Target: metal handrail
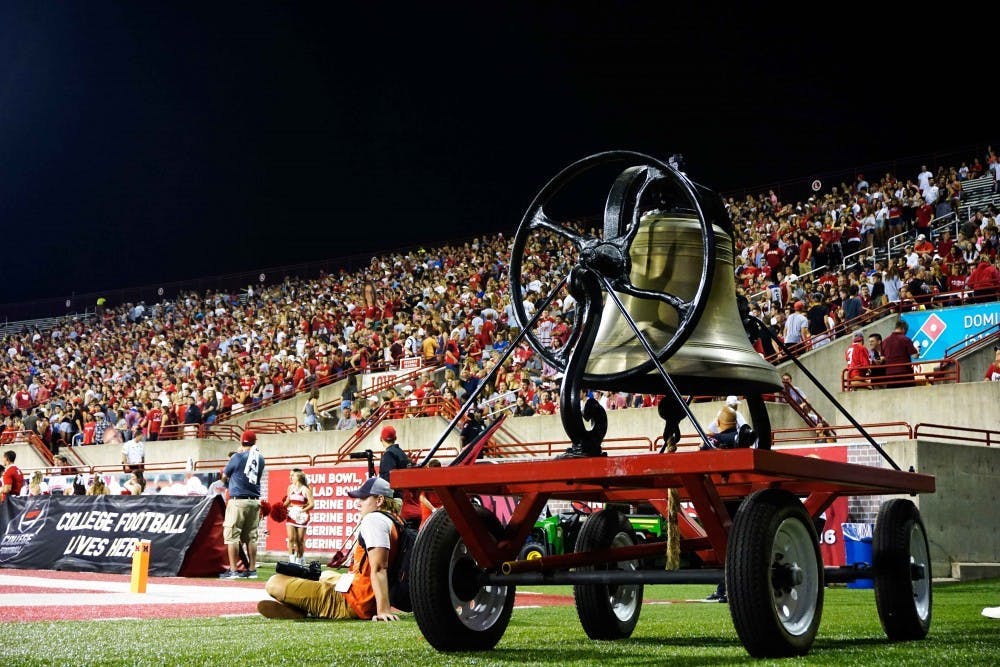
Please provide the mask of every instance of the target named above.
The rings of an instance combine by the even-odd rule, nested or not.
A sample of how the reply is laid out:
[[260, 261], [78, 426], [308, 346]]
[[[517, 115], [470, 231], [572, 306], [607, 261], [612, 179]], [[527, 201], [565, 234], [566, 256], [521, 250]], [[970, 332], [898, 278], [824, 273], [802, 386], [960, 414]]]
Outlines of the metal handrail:
[[[1000, 441], [1000, 431], [967, 427], [945, 425], [929, 423], [918, 423], [914, 429], [915, 437], [924, 437], [965, 442], [984, 443], [987, 447], [991, 446], [995, 442]], [[927, 429], [942, 429], [967, 433], [983, 434], [986, 437], [977, 437], [954, 435], [950, 435], [938, 433], [927, 433]]]
[[[843, 369], [841, 379], [841, 390], [845, 391], [881, 387], [892, 388], [900, 386], [909, 386], [929, 384], [956, 383], [960, 382], [960, 364], [955, 358], [943, 358], [913, 362], [903, 362], [885, 363], [874, 366], [868, 369], [910, 369], [905, 372], [896, 374], [868, 375], [861, 378], [854, 378], [855, 381], [861, 380], [863, 384], [851, 387], [849, 375], [851, 371], [858, 369], [847, 368]], [[935, 364], [939, 365], [935, 368], [928, 368]]]
[[[502, 458], [506, 450], [517, 450], [516, 454], [529, 456], [537, 456], [541, 455], [550, 456], [561, 453], [571, 444], [572, 440], [544, 440], [529, 442], [507, 443], [489, 446], [486, 451]], [[621, 437], [605, 438], [602, 442], [602, 449], [609, 452], [620, 451], [655, 451], [653, 439], [643, 436]], [[640, 443], [641, 447], [616, 445], [612, 443]]]
[[[863, 438], [861, 431], [855, 426], [850, 424], [838, 425], [821, 425], [809, 428], [798, 428], [778, 429], [772, 430], [772, 443], [776, 445], [798, 443], [833, 442], [837, 442], [845, 438]], [[895, 421], [866, 424], [861, 425], [872, 436], [881, 438], [897, 436], [912, 440], [914, 431], [907, 421]]]
[[987, 346], [995, 341], [1000, 332], [1000, 323], [997, 323], [970, 335], [945, 349], [944, 357], [949, 358], [954, 356], [959, 352], [967, 353], [977, 351]]
[[298, 422], [296, 417], [292, 416], [260, 418], [249, 420], [244, 423], [243, 429], [253, 430], [259, 434], [269, 434], [292, 433], [298, 431]]

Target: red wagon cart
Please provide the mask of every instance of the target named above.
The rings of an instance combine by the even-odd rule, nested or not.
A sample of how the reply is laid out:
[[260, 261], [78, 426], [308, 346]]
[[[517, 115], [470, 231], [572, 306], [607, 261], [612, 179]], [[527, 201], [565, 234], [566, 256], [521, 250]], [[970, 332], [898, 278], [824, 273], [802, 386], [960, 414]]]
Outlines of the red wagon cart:
[[[645, 584], [726, 582], [734, 625], [745, 647], [753, 656], [780, 656], [806, 653], [818, 631], [825, 584], [874, 578], [878, 615], [890, 640], [921, 639], [928, 631], [931, 614], [931, 575], [927, 535], [915, 505], [909, 499], [891, 499], [882, 505], [874, 530], [872, 567], [823, 567], [813, 520], [839, 496], [933, 493], [936, 481], [929, 475], [809, 458], [777, 451], [735, 450], [523, 462], [393, 471], [392, 484], [399, 489], [434, 488], [446, 510], [435, 513], [422, 530], [413, 554], [412, 596], [416, 620], [427, 641], [441, 651], [486, 650], [497, 644], [509, 623], [516, 585], [573, 584], [580, 624], [592, 639], [628, 638], [639, 618]], [[681, 540], [682, 552], [707, 551], [726, 567], [668, 571], [643, 568], [643, 559], [664, 552], [664, 542], [639, 543], [625, 516], [613, 504], [664, 500], [672, 487], [695, 507], [706, 537]], [[610, 503], [609, 507], [587, 517], [573, 553], [517, 562], [516, 556], [546, 503], [551, 499]], [[510, 495], [519, 500], [506, 527], [473, 501], [476, 495]], [[725, 501], [744, 498], [739, 510], [731, 518]]]
[[[560, 459], [392, 471], [391, 484], [398, 489], [433, 488], [446, 511], [435, 513], [420, 532], [411, 560], [411, 598], [416, 619], [428, 643], [443, 651], [486, 650], [497, 644], [509, 622], [517, 584], [572, 584], [581, 625], [590, 638], [612, 640], [630, 636], [638, 621], [645, 584], [725, 581], [735, 629], [751, 656], [770, 657], [805, 654], [811, 646], [820, 623], [825, 583], [874, 578], [878, 614], [890, 640], [919, 639], [927, 634], [931, 616], [931, 575], [927, 534], [915, 504], [906, 498], [884, 502], [876, 524], [871, 567], [824, 568], [813, 521], [839, 496], [933, 493], [934, 477], [901, 470], [865, 432], [892, 470], [771, 452], [772, 430], [762, 395], [781, 389], [779, 374], [751, 345], [751, 338], [781, 347], [809, 378], [813, 377], [760, 320], [749, 316], [749, 304], [735, 300], [733, 224], [719, 195], [689, 180], [675, 165], [626, 150], [592, 155], [568, 166], [540, 191], [526, 212], [512, 244], [509, 291], [516, 334], [448, 427], [451, 431], [523, 338], [552, 376], [561, 375], [558, 410], [571, 447]], [[657, 407], [665, 423], [661, 453], [610, 457], [600, 447], [608, 428], [607, 414], [590, 390], [663, 395]], [[680, 551], [697, 554], [703, 567], [667, 571], [646, 565], [667, 548], [664, 542], [641, 544], [618, 504], [649, 503], [664, 513], [671, 489], [696, 508], [702, 531], [684, 531]], [[572, 553], [520, 561], [516, 558], [549, 499], [608, 504], [583, 522]], [[712, 437], [689, 411], [691, 396], [745, 395], [752, 426], [729, 406], [721, 411]], [[538, 320], [560, 297], [573, 305], [573, 327], [564, 341]], [[506, 526], [472, 500], [478, 494], [516, 497], [517, 504]], [[680, 439], [679, 422], [688, 418], [701, 438], [703, 452], [664, 453]], [[603, 209], [603, 232], [589, 231], [568, 213], [587, 201]], [[554, 265], [555, 250], [574, 252], [572, 261]], [[529, 310], [531, 290], [548, 294]], [[594, 186], [606, 177], [608, 190]]]

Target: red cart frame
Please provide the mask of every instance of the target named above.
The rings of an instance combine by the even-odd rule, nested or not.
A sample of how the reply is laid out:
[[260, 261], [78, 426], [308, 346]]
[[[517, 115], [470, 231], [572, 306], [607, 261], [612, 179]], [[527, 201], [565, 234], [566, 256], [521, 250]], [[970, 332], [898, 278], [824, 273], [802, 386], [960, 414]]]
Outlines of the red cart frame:
[[[728, 582], [731, 606], [736, 631], [751, 655], [764, 658], [807, 653], [820, 621], [823, 584], [875, 577], [878, 612], [890, 640], [919, 639], [926, 635], [930, 620], [930, 568], [926, 534], [916, 506], [906, 498], [884, 502], [875, 531], [875, 561], [867, 567], [823, 567], [810, 518], [814, 520], [840, 496], [912, 495], [935, 492], [934, 476], [819, 459], [772, 450], [738, 449], [659, 454], [487, 463], [440, 468], [411, 468], [392, 471], [390, 483], [399, 490], [434, 489], [444, 508], [422, 528], [411, 563], [411, 582], [428, 580], [411, 593], [416, 619], [427, 641], [440, 650], [480, 650], [492, 647], [507, 629], [516, 585], [574, 584], [578, 614], [590, 638], [619, 639], [629, 636], [640, 614], [642, 584]], [[666, 516], [669, 489], [693, 505], [702, 527], [696, 532], [679, 520], [681, 552], [698, 554], [702, 568], [670, 571], [640, 566], [645, 558], [664, 554], [665, 543], [630, 541], [613, 508], [591, 516], [584, 524], [603, 514], [580, 551], [519, 561], [516, 557], [549, 499], [620, 504], [650, 503]], [[518, 501], [505, 527], [476, 504], [475, 496], [510, 496]], [[725, 503], [745, 500], [734, 520]]]

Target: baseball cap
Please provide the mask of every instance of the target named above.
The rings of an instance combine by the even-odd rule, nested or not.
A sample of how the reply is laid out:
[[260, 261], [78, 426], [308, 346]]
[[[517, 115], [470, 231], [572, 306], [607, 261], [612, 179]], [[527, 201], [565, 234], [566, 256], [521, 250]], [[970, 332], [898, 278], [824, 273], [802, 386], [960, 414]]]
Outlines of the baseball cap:
[[853, 340], [857, 341], [861, 341], [865, 339], [864, 338], [863, 334], [859, 332], [860, 333], [855, 333], [853, 337]]
[[376, 495], [386, 497], [392, 497], [394, 492], [387, 481], [378, 476], [367, 479], [358, 489], [347, 492], [350, 497], [361, 499]]
[[735, 406], [739, 405], [739, 398], [734, 395], [727, 396], [725, 401], [728, 406]]
[[243, 432], [241, 438], [241, 444], [246, 445], [248, 444], [251, 445], [255, 444], [256, 440], [256, 433], [253, 431], [248, 429]]
[[804, 308], [804, 304], [801, 300], [794, 302], [794, 309], [797, 310], [803, 310]]
[[923, 234], [919, 234], [917, 237], [918, 240], [925, 240], [926, 238], [927, 237]]
[[397, 436], [396, 431], [394, 427], [390, 425], [387, 425], [382, 428], [380, 435], [380, 439], [386, 441], [390, 442], [394, 442]]

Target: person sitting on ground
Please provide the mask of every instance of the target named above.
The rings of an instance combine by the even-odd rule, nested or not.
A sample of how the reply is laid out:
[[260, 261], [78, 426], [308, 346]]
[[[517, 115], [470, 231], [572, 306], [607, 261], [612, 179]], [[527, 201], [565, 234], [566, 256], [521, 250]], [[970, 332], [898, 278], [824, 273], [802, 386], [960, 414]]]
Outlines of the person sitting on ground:
[[353, 549], [351, 565], [347, 573], [341, 574], [326, 569], [317, 581], [276, 574], [268, 580], [264, 589], [274, 600], [263, 600], [258, 603], [258, 611], [265, 617], [275, 619], [301, 619], [307, 616], [333, 620], [357, 619], [379, 621], [399, 621], [398, 617], [392, 610], [389, 598], [388, 570], [394, 557], [398, 536], [394, 521], [385, 513], [398, 514], [399, 504], [390, 485], [380, 477], [371, 477], [360, 488], [347, 492], [350, 497], [357, 499], [361, 518], [358, 530], [360, 537]]

